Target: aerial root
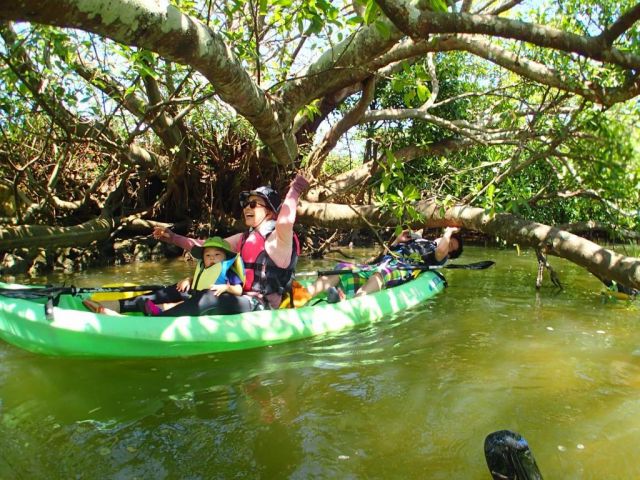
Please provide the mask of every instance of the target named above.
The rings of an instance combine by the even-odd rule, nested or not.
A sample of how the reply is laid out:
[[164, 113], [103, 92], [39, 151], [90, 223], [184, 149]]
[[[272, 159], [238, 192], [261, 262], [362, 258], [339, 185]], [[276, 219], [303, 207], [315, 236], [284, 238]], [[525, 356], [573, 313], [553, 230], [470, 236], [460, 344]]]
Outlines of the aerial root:
[[536, 248], [536, 253], [538, 264], [538, 271], [536, 281], [536, 289], [540, 289], [542, 285], [544, 271], [546, 267], [547, 271], [548, 270], [551, 281], [553, 285], [561, 289], [564, 288], [563, 287], [556, 272], [549, 263], [546, 256], [547, 250], [547, 245], [541, 245]]

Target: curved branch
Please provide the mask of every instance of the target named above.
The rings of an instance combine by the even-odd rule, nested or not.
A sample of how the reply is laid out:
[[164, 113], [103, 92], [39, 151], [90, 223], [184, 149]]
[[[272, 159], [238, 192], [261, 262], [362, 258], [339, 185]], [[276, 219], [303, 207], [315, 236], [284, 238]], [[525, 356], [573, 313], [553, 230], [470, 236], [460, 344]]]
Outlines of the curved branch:
[[421, 107], [410, 109], [394, 109], [376, 110], [368, 112], [363, 116], [360, 122], [361, 124], [385, 120], [396, 120], [417, 119], [432, 123], [441, 127], [452, 131], [460, 135], [473, 139], [477, 143], [485, 145], [483, 136], [484, 132], [478, 132], [478, 127], [464, 121], [451, 121], [435, 115], [431, 115]]
[[632, 210], [625, 210], [615, 203], [605, 198], [593, 189], [578, 189], [580, 190], [566, 191], [558, 191], [550, 192], [545, 194], [537, 195], [531, 198], [528, 203], [532, 206], [540, 202], [545, 200], [574, 198], [579, 197], [592, 199], [601, 203], [613, 211], [622, 216], [629, 218], [635, 218], [640, 216], [640, 209]]
[[634, 6], [621, 15], [609, 28], [603, 31], [599, 38], [607, 45], [610, 46], [614, 43], [614, 41], [622, 35], [633, 26], [634, 23], [640, 20], [640, 3]]
[[436, 33], [443, 34], [480, 34], [528, 42], [538, 46], [580, 55], [590, 59], [617, 65], [627, 69], [640, 69], [640, 56], [624, 52], [605, 44], [601, 38], [582, 36], [543, 25], [535, 24], [489, 15], [440, 12], [416, 8], [407, 1], [389, 0], [376, 0], [379, 6], [393, 23], [407, 35], [416, 38], [425, 38]]
[[558, 225], [557, 228], [576, 234], [582, 234], [605, 233], [610, 238], [618, 241], [622, 239], [640, 241], [640, 233], [620, 228], [618, 227], [590, 220], [585, 222], [580, 222]]
[[489, 13], [493, 15], [498, 15], [513, 8], [514, 7], [524, 2], [524, 0], [510, 0], [498, 6], [490, 11]]
[[[376, 172], [378, 162], [368, 162], [328, 180], [326, 184], [316, 186], [309, 190], [305, 198], [311, 202], [326, 201], [336, 194], [341, 194], [347, 192], [368, 180]], [[393, 152], [395, 159], [403, 163], [409, 162], [417, 158], [432, 155], [445, 155], [468, 148], [476, 144], [476, 142], [468, 138], [448, 139], [424, 146], [411, 146], [402, 148]], [[515, 141], [515, 136], [513, 132], [503, 132], [483, 138], [486, 144], [499, 145], [509, 144]]]
[[313, 177], [317, 176], [324, 160], [329, 153], [336, 145], [341, 136], [353, 126], [357, 124], [374, 98], [375, 88], [375, 77], [372, 76], [364, 82], [362, 95], [356, 106], [328, 131], [321, 143], [311, 154], [309, 159], [308, 168]]
[[593, 82], [578, 83], [575, 78], [563, 78], [554, 70], [543, 64], [528, 59], [496, 45], [486, 40], [475, 37], [465, 36], [450, 36], [442, 39], [440, 51], [451, 50], [463, 50], [485, 59], [530, 80], [561, 90], [579, 95], [591, 101], [607, 106], [626, 101], [640, 94], [640, 80], [637, 76], [628, 79], [625, 84], [618, 87], [605, 87]]
[[295, 132], [299, 145], [303, 145], [308, 142], [312, 134], [316, 132], [319, 126], [337, 107], [343, 103], [345, 99], [361, 90], [362, 86], [358, 83], [338, 90], [338, 91], [329, 93], [322, 98], [318, 107], [320, 114], [313, 117], [313, 119], [309, 119], [304, 115], [295, 120], [293, 131]]

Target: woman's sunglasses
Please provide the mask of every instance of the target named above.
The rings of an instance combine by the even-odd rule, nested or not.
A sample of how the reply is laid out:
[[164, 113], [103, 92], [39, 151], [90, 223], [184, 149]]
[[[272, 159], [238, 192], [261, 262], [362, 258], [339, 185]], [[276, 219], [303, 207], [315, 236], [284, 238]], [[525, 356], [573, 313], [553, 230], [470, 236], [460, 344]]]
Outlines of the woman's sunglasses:
[[265, 204], [262, 204], [255, 200], [248, 201], [246, 200], [242, 200], [241, 199], [240, 204], [243, 209], [247, 207], [247, 206], [251, 208], [251, 209], [255, 209], [258, 206], [265, 208], [267, 208]]

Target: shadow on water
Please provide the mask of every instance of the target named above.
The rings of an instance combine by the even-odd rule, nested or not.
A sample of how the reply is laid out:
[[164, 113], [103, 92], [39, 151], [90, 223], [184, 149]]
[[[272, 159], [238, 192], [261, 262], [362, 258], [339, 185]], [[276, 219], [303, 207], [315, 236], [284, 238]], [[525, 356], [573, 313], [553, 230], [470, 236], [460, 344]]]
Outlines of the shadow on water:
[[[546, 477], [567, 479], [636, 478], [640, 470], [633, 457], [640, 438], [639, 416], [640, 360], [637, 329], [640, 311], [630, 303], [602, 304], [599, 283], [565, 261], [553, 263], [567, 287], [561, 293], [546, 286], [535, 293], [535, 256], [472, 248], [465, 251], [464, 263], [490, 258], [498, 261], [494, 268], [484, 271], [446, 271], [450, 287], [442, 294], [412, 310], [371, 325], [303, 341], [248, 351], [168, 360], [82, 360], [36, 356], [0, 343], [0, 478], [444, 478], [490, 479], [483, 455], [483, 440], [489, 432], [504, 429], [519, 430], [534, 446], [537, 461]], [[79, 285], [107, 283], [121, 270], [114, 269], [78, 280]], [[148, 278], [150, 271], [138, 266], [128, 277]], [[170, 277], [171, 263], [159, 267], [160, 282]]]

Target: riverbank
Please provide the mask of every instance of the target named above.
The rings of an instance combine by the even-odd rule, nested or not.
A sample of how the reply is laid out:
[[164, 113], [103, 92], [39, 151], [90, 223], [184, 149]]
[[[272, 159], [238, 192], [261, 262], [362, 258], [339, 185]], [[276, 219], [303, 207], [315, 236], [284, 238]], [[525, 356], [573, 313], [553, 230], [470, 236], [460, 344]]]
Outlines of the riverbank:
[[85, 247], [43, 248], [30, 249], [24, 248], [1, 254], [0, 267], [0, 275], [4, 276], [19, 275], [25, 274], [32, 277], [40, 276], [53, 272], [73, 273], [96, 267], [112, 265], [121, 265], [141, 261], [156, 260], [162, 258], [172, 258], [182, 254], [182, 249], [156, 240], [149, 236], [137, 236], [105, 244], [93, 243]]

